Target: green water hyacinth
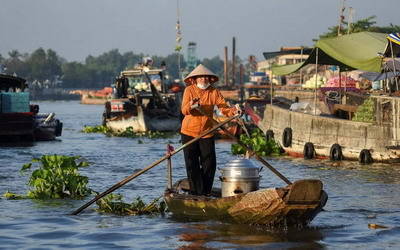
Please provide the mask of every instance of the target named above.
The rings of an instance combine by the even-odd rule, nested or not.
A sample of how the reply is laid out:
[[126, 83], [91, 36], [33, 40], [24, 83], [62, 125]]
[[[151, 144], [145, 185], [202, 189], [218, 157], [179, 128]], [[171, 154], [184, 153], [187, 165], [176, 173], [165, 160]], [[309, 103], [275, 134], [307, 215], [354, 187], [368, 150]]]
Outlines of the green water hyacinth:
[[80, 199], [90, 194], [91, 190], [87, 187], [88, 181], [88, 177], [79, 175], [78, 169], [80, 168], [89, 166], [89, 163], [85, 161], [80, 161], [80, 156], [49, 155], [45, 155], [40, 158], [33, 159], [31, 163], [24, 164], [20, 171], [23, 173], [30, 169], [35, 165], [39, 167], [33, 171], [28, 181], [28, 185], [32, 188], [28, 193], [27, 197], [34, 199], [56, 199], [65, 198]]
[[99, 125], [95, 126], [84, 126], [84, 129], [83, 127], [82, 132], [87, 133], [101, 133], [106, 134], [111, 133], [111, 130], [105, 126]]
[[164, 138], [168, 138], [172, 137], [177, 134], [174, 132], [166, 132], [156, 131], [138, 132], [134, 132], [132, 127], [127, 127], [126, 130], [120, 133], [113, 134], [114, 136], [125, 137], [134, 138], [138, 138], [145, 137], [151, 139]]
[[85, 125], [81, 132], [88, 133], [102, 133], [108, 136], [124, 137], [133, 138], [141, 138], [143, 137], [151, 139], [157, 139], [162, 138], [160, 139], [168, 138], [172, 137], [176, 135], [176, 132], [167, 132], [155, 131], [139, 132], [135, 132], [132, 127], [127, 127], [124, 131], [120, 132], [113, 132], [112, 130], [105, 126], [97, 125], [99, 126], [86, 126]]
[[160, 197], [147, 204], [138, 196], [132, 203], [127, 203], [123, 202], [123, 196], [118, 194], [110, 194], [95, 202], [98, 206], [97, 212], [110, 213], [123, 216], [124, 215], [150, 215], [162, 213], [166, 212], [166, 206], [164, 202], [159, 202]]
[[[250, 137], [245, 134], [240, 135], [240, 141], [255, 151], [258, 155], [263, 156], [279, 156], [281, 153], [281, 147], [278, 143], [273, 140], [267, 140], [263, 133], [260, 129], [256, 128], [251, 131]], [[232, 154], [237, 155], [246, 153], [246, 149], [238, 144], [231, 144], [231, 150]]]

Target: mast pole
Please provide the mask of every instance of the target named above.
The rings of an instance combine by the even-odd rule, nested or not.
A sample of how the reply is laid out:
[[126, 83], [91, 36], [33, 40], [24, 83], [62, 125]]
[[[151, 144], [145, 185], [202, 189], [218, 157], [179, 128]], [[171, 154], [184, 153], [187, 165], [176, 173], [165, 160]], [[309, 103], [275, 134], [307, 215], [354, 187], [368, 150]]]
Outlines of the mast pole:
[[232, 78], [231, 87], [234, 87], [236, 82], [236, 69], [235, 71], [236, 67], [236, 39], [234, 36], [232, 39]]
[[342, 0], [342, 4], [339, 11], [339, 18], [338, 31], [337, 36], [340, 36], [341, 34], [342, 22], [343, 24], [344, 18], [345, 2], [345, 0]]
[[181, 56], [180, 52], [182, 48], [181, 43], [182, 38], [181, 33], [180, 15], [179, 6], [179, 0], [176, 1], [177, 7], [177, 14], [176, 33], [176, 45], [175, 50], [177, 53], [178, 59], [178, 74], [179, 80], [182, 80], [181, 63]]
[[224, 48], [224, 83], [225, 87], [228, 87], [229, 86], [228, 67], [228, 48], [226, 45]]
[[319, 49], [317, 46], [316, 50], [316, 54], [315, 71], [316, 71], [315, 74], [315, 82], [314, 99], [314, 115], [316, 115], [317, 103], [317, 89], [318, 73], [318, 57]]

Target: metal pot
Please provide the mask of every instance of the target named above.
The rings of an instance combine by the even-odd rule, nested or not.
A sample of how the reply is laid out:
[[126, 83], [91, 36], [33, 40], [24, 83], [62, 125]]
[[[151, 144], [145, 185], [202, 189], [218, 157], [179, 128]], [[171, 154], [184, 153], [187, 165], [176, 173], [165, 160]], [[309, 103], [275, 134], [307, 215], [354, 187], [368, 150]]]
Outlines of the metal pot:
[[258, 190], [260, 177], [259, 173], [261, 169], [256, 166], [248, 159], [236, 159], [227, 163], [224, 167], [218, 169], [221, 171], [220, 181], [221, 179], [221, 187], [222, 197], [232, 196], [240, 194]]

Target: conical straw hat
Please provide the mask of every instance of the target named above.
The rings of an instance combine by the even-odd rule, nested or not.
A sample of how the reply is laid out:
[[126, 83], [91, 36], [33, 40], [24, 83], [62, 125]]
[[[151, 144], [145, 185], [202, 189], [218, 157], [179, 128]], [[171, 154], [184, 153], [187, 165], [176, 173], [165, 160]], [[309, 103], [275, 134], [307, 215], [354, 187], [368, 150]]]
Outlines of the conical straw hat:
[[184, 80], [184, 82], [189, 85], [193, 83], [196, 76], [210, 76], [210, 84], [214, 83], [218, 81], [218, 76], [216, 75], [210, 70], [201, 64], [200, 63]]

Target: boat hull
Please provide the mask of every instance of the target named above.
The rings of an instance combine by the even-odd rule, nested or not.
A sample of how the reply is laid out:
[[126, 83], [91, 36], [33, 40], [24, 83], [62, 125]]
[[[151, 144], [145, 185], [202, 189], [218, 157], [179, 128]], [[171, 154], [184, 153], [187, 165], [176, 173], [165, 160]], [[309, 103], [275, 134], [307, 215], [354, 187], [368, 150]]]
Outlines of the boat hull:
[[137, 115], [128, 114], [109, 119], [106, 120], [105, 125], [109, 128], [114, 132], [122, 132], [130, 127], [133, 132], [161, 131], [178, 131], [180, 127], [181, 123], [180, 119], [178, 117], [166, 115], [150, 116], [145, 114], [142, 108], [139, 105], [137, 108]]
[[[35, 140], [38, 141], [48, 141], [55, 140], [57, 136], [61, 136], [62, 132], [63, 123], [53, 117], [50, 117], [55, 114], [53, 113], [40, 113], [35, 115], [35, 127], [34, 132]], [[49, 116], [49, 120], [47, 122], [46, 120]]]
[[[392, 163], [400, 162], [400, 152], [399, 141], [395, 140], [395, 135], [391, 126], [387, 124], [380, 125], [371, 123], [358, 122], [336, 118], [319, 116], [292, 111], [282, 108], [276, 106], [266, 105], [263, 120], [257, 125], [266, 133], [269, 129], [273, 132], [275, 140], [279, 142], [283, 148], [289, 155], [303, 157], [306, 143], [313, 143], [316, 158], [329, 158], [331, 155], [331, 150], [334, 144], [340, 145], [343, 157], [347, 160], [359, 160], [361, 151], [365, 149], [371, 153], [372, 161]], [[291, 144], [285, 146], [284, 139], [284, 133], [287, 128], [291, 128]]]
[[33, 113], [0, 113], [0, 143], [17, 142], [34, 142], [34, 117]]
[[263, 189], [256, 191], [229, 197], [217, 198], [189, 195], [167, 190], [164, 197], [169, 209], [174, 215], [196, 219], [212, 219], [229, 222], [244, 224], [251, 224], [275, 226], [291, 226], [306, 225], [321, 211], [327, 200], [327, 195], [322, 189], [322, 183], [317, 180], [301, 180], [285, 188], [275, 188]]

